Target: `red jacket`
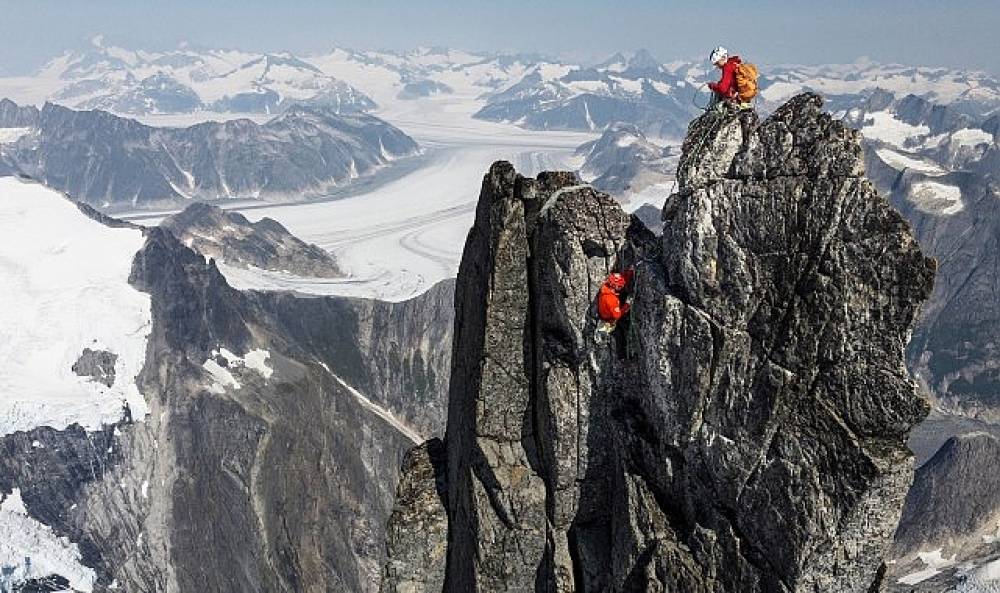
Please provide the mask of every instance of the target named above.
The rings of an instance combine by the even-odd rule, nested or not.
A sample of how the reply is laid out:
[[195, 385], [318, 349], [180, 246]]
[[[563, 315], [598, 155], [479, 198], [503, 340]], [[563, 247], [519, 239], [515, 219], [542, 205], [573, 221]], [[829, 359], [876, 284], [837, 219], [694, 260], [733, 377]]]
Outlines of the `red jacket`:
[[[601, 320], [612, 323], [616, 322], [629, 311], [629, 304], [621, 302], [620, 294], [605, 282], [600, 288], [597, 301], [598, 315]], [[634, 273], [632, 269], [628, 269], [623, 272], [626, 281], [626, 285], [631, 282]]]
[[737, 67], [741, 62], [740, 56], [731, 56], [722, 67], [722, 72], [721, 79], [716, 83], [709, 83], [709, 88], [724, 98], [730, 99], [737, 96], [737, 90], [735, 76]]

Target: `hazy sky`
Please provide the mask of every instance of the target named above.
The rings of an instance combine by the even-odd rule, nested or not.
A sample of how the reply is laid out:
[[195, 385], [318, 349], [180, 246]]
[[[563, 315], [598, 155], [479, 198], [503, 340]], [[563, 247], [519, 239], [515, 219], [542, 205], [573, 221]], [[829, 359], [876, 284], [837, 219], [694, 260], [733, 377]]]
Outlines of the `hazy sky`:
[[580, 60], [596, 59], [618, 51], [645, 47], [662, 60], [705, 56], [712, 47], [720, 43], [756, 61], [766, 63], [850, 62], [864, 55], [877, 61], [983, 69], [999, 75], [1000, 0], [829, 0], [818, 2], [783, 0], [746, 1], [726, 0], [671, 1], [517, 0], [371, 0], [349, 1], [285, 0], [0, 0], [0, 72], [8, 74], [33, 70], [51, 56], [79, 46], [94, 35], [103, 34], [108, 42], [134, 48], [162, 49], [176, 47], [181, 40], [199, 46], [310, 53], [333, 47], [407, 49], [422, 45], [444, 45], [466, 49], [538, 52]]

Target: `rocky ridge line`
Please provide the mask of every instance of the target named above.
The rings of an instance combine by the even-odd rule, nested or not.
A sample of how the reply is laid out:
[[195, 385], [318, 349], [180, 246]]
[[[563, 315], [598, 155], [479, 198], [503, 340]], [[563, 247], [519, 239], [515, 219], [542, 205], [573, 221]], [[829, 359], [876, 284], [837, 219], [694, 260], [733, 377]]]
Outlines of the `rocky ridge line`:
[[[928, 411], [903, 365], [903, 353], [918, 309], [931, 290], [935, 264], [922, 255], [905, 221], [865, 179], [859, 134], [823, 113], [819, 96], [804, 93], [780, 108], [755, 131], [748, 151], [740, 154], [740, 125], [731, 113], [707, 113], [691, 123], [678, 170], [679, 191], [664, 205], [664, 234], [659, 240], [609, 198], [562, 172], [524, 179], [507, 163], [496, 163], [485, 177], [474, 227], [469, 234], [456, 288], [456, 323], [445, 454], [431, 454], [431, 446], [410, 452], [390, 525], [382, 591], [676, 591], [876, 591], [913, 468], [905, 436]], [[607, 272], [637, 264], [631, 328], [619, 345], [597, 333], [592, 301]]]

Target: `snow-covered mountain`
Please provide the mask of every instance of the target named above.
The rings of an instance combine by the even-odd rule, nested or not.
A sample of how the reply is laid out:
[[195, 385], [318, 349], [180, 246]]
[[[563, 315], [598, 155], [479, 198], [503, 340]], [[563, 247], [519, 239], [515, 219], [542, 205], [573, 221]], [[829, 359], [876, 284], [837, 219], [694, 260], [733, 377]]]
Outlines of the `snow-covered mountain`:
[[101, 210], [174, 207], [194, 199], [250, 198], [273, 201], [293, 201], [317, 195], [371, 173], [395, 159], [414, 154], [419, 148], [411, 138], [387, 122], [366, 114], [338, 114], [335, 109], [318, 106], [296, 106], [263, 124], [244, 119], [199, 124], [185, 128], [157, 128], [101, 111], [77, 111], [49, 103], [41, 109], [20, 108], [8, 101], [0, 101], [0, 130], [7, 136], [0, 144], [0, 156], [16, 169]]
[[626, 199], [633, 199], [644, 194], [660, 193], [665, 199], [673, 181], [679, 155], [675, 146], [661, 146], [652, 142], [634, 125], [617, 123], [608, 127], [599, 139], [580, 145], [576, 154], [584, 160], [579, 172], [582, 178], [601, 190]]
[[[705, 62], [680, 60], [663, 63], [645, 50], [616, 55], [596, 65], [572, 63], [539, 55], [472, 52], [443, 48], [423, 48], [402, 52], [338, 49], [311, 55], [275, 54], [244, 51], [185, 47], [155, 52], [128, 49], [107, 44], [99, 36], [84, 50], [55, 57], [33, 76], [0, 78], [0, 96], [37, 105], [49, 101], [79, 109], [97, 108], [129, 115], [193, 113], [276, 113], [302, 103], [324, 105], [339, 113], [369, 110], [398, 101], [453, 94], [479, 99], [478, 118], [516, 123], [534, 129], [602, 130], [614, 122], [634, 123], [646, 134], [666, 138], [682, 138], [688, 122], [708, 99], [702, 86], [718, 74]], [[858, 61], [853, 64], [810, 66], [761, 64], [760, 108], [767, 112], [796, 93], [811, 89], [824, 95], [831, 110], [849, 109], [878, 89], [898, 100], [909, 94], [980, 117], [1000, 107], [1000, 81], [983, 73]]]
[[[348, 84], [325, 73], [315, 66], [290, 54], [260, 54], [229, 50], [195, 50], [184, 48], [163, 52], [136, 51], [105, 45], [99, 37], [86, 51], [65, 54], [51, 61], [37, 74], [38, 88], [50, 90], [48, 94], [41, 98], [79, 109], [102, 109], [125, 114], [182, 113], [200, 111], [255, 113], [276, 113], [296, 104], [306, 103], [325, 106], [338, 113], [348, 113], [367, 110], [375, 106], [371, 99]], [[29, 102], [39, 102], [37, 97]]]
[[332, 255], [313, 244], [306, 243], [293, 235], [277, 221], [266, 217], [256, 222], [251, 222], [238, 212], [230, 212], [204, 203], [198, 202], [163, 220], [159, 226], [167, 229], [187, 246], [206, 256], [216, 259], [218, 263], [248, 269], [256, 269], [290, 273], [317, 278], [343, 277], [343, 272]]
[[336, 48], [329, 52], [304, 58], [324, 72], [351, 83], [383, 105], [398, 100], [415, 99], [437, 94], [458, 94], [474, 97], [500, 91], [519, 80], [532, 68], [549, 60], [538, 55], [518, 54], [475, 53], [443, 48], [424, 48], [403, 52], [373, 51], [358, 51]]
[[835, 110], [855, 105], [860, 98], [866, 98], [878, 90], [898, 100], [912, 94], [936, 105], [946, 105], [956, 110], [976, 115], [985, 115], [1000, 108], [1000, 80], [983, 72], [893, 64], [880, 64], [866, 59], [849, 64], [808, 66], [785, 65], [762, 68], [761, 99], [766, 108], [772, 108], [803, 90], [810, 90], [823, 94], [828, 100], [828, 108]]
[[620, 54], [597, 66], [587, 67], [565, 64], [537, 64], [517, 83], [488, 97], [487, 104], [475, 115], [484, 119], [513, 122], [535, 129], [601, 130], [616, 122], [627, 122], [635, 125], [645, 132], [662, 137], [678, 138], [683, 136], [687, 122], [699, 111], [690, 100], [698, 84], [677, 71], [661, 64], [645, 51], [639, 51], [628, 58]]
[[[630, 58], [620, 55], [594, 67], [559, 64], [540, 64], [513, 86], [489, 96], [487, 105], [476, 116], [488, 119], [515, 122], [527, 127], [541, 129], [602, 129], [616, 121], [637, 124], [645, 133], [671, 138], [683, 137], [686, 124], [708, 100], [703, 84], [718, 77], [717, 72], [705, 63], [681, 61], [662, 64], [641, 49]], [[955, 111], [977, 115], [989, 114], [1000, 108], [1000, 82], [985, 73], [893, 65], [881, 65], [865, 61], [856, 64], [815, 66], [769, 66], [761, 63], [759, 110], [768, 112], [794, 95], [806, 91], [815, 91], [825, 96], [832, 111], [847, 110], [858, 105], [879, 90], [894, 100], [913, 94], [936, 104], [949, 106]]]
[[404, 450], [442, 429], [450, 363], [453, 282], [446, 282], [412, 301], [390, 304], [361, 299], [233, 290], [215, 264], [161, 228], [139, 228], [103, 217], [38, 184], [0, 177], [0, 303], [0, 573], [0, 591], [300, 591], [305, 583], [325, 591], [376, 592], [383, 555], [383, 539]]
[[866, 136], [867, 173], [911, 223], [923, 247], [939, 261], [935, 289], [917, 325], [909, 347], [908, 360], [911, 369], [942, 408], [995, 421], [1000, 419], [1000, 404], [996, 397], [1000, 383], [1000, 353], [995, 342], [996, 329], [1000, 324], [1000, 298], [996, 289], [1000, 230], [1000, 146], [994, 117], [971, 116], [960, 106], [934, 104], [922, 98], [909, 96], [896, 100], [884, 93], [876, 93], [866, 102], [849, 110], [844, 116]]
[[278, 113], [298, 104], [321, 105], [339, 114], [371, 110], [379, 103], [457, 92], [476, 95], [501, 89], [516, 80], [542, 59], [536, 56], [478, 54], [445, 49], [425, 48], [407, 52], [356, 51], [336, 48], [328, 52], [308, 56], [183, 47], [171, 51], [153, 52], [109, 46], [98, 36], [85, 51], [69, 52], [50, 61], [37, 73], [28, 77], [0, 78], [0, 95], [24, 103], [39, 104], [48, 101], [78, 109], [100, 109], [127, 115], [198, 113]]

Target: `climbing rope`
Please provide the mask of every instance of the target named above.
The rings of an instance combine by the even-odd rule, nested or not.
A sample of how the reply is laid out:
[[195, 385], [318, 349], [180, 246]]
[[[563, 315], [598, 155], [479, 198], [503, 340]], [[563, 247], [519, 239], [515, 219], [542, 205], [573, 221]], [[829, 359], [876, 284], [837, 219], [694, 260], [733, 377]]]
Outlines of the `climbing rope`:
[[698, 97], [701, 93], [701, 89], [707, 87], [707, 83], [703, 83], [700, 85], [695, 87], [691, 97], [691, 101], [694, 106], [702, 111], [707, 112], [709, 108], [711, 101], [711, 94], [708, 95], [708, 101], [703, 105], [699, 104], [697, 100]]
[[711, 138], [719, 130], [726, 119], [723, 114], [720, 113], [710, 128], [709, 131], [703, 134], [696, 148], [691, 153], [688, 159], [700, 158], [701, 152], [710, 137]]

